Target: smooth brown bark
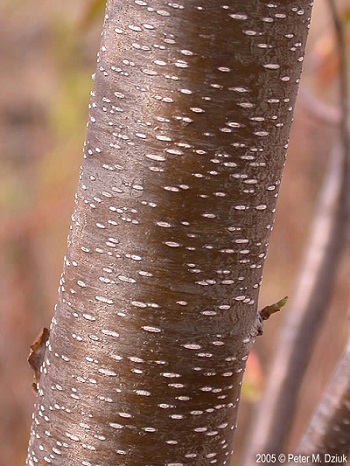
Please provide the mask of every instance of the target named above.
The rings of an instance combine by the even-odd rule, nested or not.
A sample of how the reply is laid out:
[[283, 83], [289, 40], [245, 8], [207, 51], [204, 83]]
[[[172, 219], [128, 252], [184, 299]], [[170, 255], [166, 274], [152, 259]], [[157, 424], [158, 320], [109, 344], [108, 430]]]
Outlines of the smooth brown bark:
[[182, 5], [161, 0], [126, 2], [109, 0], [91, 104], [87, 140], [59, 298], [43, 365], [29, 448], [28, 464], [163, 466], [229, 464], [243, 372], [254, 336], [258, 294], [284, 161], [300, 73], [311, 8], [308, 1], [263, 1], [209, 2], [188, 0]]

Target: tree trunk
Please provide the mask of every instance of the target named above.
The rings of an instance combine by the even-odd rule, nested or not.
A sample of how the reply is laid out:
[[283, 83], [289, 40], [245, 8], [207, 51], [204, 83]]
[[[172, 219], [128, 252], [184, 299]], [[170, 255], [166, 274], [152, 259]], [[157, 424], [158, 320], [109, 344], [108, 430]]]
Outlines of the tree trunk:
[[91, 106], [82, 169], [58, 302], [42, 367], [29, 447], [28, 464], [161, 466], [200, 465], [229, 465], [243, 373], [255, 332], [258, 294], [288, 140], [311, 9], [309, 0], [281, 0], [273, 2], [258, 0], [228, 2], [188, 0], [183, 5], [162, 0], [128, 2], [109, 0], [106, 14]]

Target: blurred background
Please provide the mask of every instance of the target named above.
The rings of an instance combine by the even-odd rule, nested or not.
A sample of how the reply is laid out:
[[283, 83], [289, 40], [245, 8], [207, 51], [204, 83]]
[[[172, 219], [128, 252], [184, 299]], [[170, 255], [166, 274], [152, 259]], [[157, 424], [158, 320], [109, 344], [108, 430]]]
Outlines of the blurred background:
[[[27, 363], [29, 347], [43, 326], [49, 326], [57, 296], [57, 291], [81, 160], [86, 127], [88, 103], [103, 17], [104, 2], [100, 0], [48, 0], [44, 2], [15, 0], [0, 0], [0, 152], [1, 168], [0, 201], [1, 210], [0, 231], [0, 464], [4, 466], [19, 466], [25, 463], [32, 409], [35, 397], [31, 389], [32, 372]], [[331, 147], [339, 136], [336, 121], [339, 100], [338, 89], [339, 66], [333, 29], [326, 0], [316, 0], [302, 84], [293, 127], [288, 159], [281, 191], [276, 222], [264, 275], [260, 307], [274, 302], [286, 295], [292, 296], [310, 227], [316, 200], [326, 169]], [[332, 302], [302, 387], [290, 449], [302, 433], [343, 349], [347, 337], [350, 263], [345, 254], [339, 271]], [[235, 443], [237, 452], [234, 464], [238, 465], [241, 444], [254, 415], [252, 409], [263, 389], [271, 355], [278, 350], [276, 338], [285, 310], [266, 324], [264, 335], [257, 343], [247, 371]], [[338, 0], [337, 4], [345, 27], [350, 52], [350, 0]]]

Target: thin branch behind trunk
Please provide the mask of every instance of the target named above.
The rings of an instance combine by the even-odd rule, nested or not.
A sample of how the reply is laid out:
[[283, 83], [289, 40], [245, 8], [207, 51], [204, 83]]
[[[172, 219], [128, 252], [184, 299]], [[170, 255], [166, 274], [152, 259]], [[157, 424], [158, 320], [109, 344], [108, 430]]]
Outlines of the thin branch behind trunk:
[[350, 206], [350, 155], [348, 78], [344, 34], [341, 21], [337, 13], [334, 2], [330, 0], [329, 3], [337, 41], [338, 51], [341, 63], [340, 84], [341, 115], [340, 126], [340, 144], [334, 148], [329, 172], [322, 190], [308, 249], [293, 302], [288, 314], [278, 345], [279, 350], [274, 360], [265, 395], [261, 403], [249, 446], [245, 465], [251, 464], [253, 453], [270, 452], [282, 452], [291, 428], [299, 389], [310, 358], [311, 351], [329, 303], [336, 274], [346, 242], [346, 236]]
[[349, 341], [346, 350], [340, 361], [333, 377], [325, 394], [313, 416], [308, 429], [300, 444], [298, 451], [306, 455], [314, 453], [342, 454], [350, 451], [350, 339]]
[[257, 421], [249, 443], [249, 451], [247, 455], [245, 465], [254, 464], [255, 453], [268, 452], [278, 452], [282, 450], [291, 426], [299, 388], [308, 363], [314, 342], [327, 308], [332, 289], [336, 271], [344, 248], [346, 228], [347, 223], [342, 205], [339, 201], [341, 164], [339, 146], [331, 156], [330, 167], [321, 194], [305, 260], [295, 294], [294, 302], [290, 306], [285, 323], [277, 347], [279, 348], [274, 361], [264, 396], [260, 404]]

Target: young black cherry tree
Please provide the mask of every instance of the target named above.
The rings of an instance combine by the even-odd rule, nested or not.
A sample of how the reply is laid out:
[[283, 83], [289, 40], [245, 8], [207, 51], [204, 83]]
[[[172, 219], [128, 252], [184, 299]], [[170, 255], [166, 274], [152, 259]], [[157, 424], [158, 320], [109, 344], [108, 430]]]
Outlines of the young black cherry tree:
[[121, 465], [136, 466], [229, 465], [231, 456], [242, 378], [251, 346], [257, 333], [257, 301], [287, 146], [312, 6], [309, 0], [256, 0], [220, 1], [188, 0], [184, 2], [108, 0], [90, 108], [87, 138], [58, 302], [38, 374], [38, 394], [34, 412], [27, 465]]

